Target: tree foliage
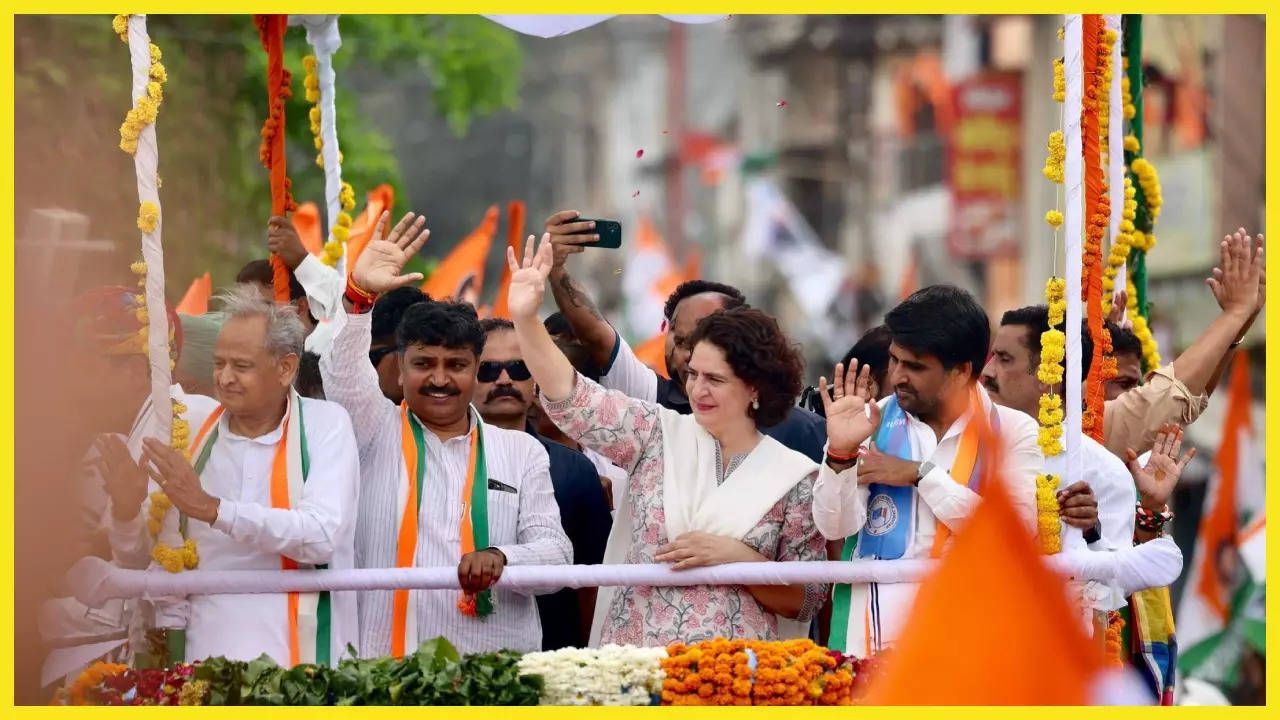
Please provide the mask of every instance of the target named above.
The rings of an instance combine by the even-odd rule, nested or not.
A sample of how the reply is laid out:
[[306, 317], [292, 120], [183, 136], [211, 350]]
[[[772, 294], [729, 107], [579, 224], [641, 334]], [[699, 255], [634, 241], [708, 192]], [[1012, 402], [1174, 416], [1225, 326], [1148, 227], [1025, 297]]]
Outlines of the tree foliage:
[[[245, 261], [265, 255], [264, 229], [270, 208], [267, 171], [258, 162], [259, 131], [266, 112], [266, 58], [250, 16], [152, 16], [147, 19], [152, 41], [162, 49], [169, 79], [157, 123], [168, 295], [178, 297], [193, 277], [209, 269], [217, 285], [226, 284]], [[62, 207], [91, 217], [91, 238], [113, 239], [121, 249], [114, 280], [124, 280], [128, 261], [138, 253], [133, 159], [118, 149], [118, 128], [129, 106], [130, 80], [128, 51], [111, 30], [110, 16], [18, 16], [15, 20], [15, 110], [18, 225], [36, 207]], [[479, 16], [348, 15], [339, 19], [343, 45], [333, 59], [337, 78], [336, 110], [344, 178], [354, 186], [360, 207], [368, 189], [389, 182], [403, 198], [399, 161], [389, 133], [397, 119], [379, 117], [363, 102], [383, 78], [419, 73], [431, 91], [423, 97], [424, 111], [440, 113], [457, 136], [465, 133], [471, 118], [516, 106], [521, 52], [513, 33]], [[296, 199], [323, 205], [323, 171], [316, 166], [303, 83], [302, 57], [310, 52], [303, 28], [294, 27], [286, 34], [285, 65], [293, 74], [293, 97], [286, 105], [288, 167]]]

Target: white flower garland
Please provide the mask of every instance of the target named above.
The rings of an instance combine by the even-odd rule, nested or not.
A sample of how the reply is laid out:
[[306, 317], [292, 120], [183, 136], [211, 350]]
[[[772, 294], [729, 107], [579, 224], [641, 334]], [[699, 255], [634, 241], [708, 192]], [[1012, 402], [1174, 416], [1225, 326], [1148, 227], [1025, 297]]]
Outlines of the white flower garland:
[[525, 654], [519, 662], [520, 673], [542, 675], [546, 684], [539, 704], [555, 706], [646, 706], [652, 704], [654, 696], [660, 696], [665, 675], [659, 662], [668, 655], [664, 647], [648, 648], [608, 645], [597, 649], [564, 648], [560, 650]]

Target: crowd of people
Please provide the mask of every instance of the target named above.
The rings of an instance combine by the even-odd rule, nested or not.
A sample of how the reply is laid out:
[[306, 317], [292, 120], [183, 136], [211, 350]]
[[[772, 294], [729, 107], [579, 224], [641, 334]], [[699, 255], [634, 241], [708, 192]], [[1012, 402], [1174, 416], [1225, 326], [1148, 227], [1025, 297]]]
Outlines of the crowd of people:
[[[805, 361], [780, 324], [731, 285], [699, 279], [678, 286], [666, 302], [666, 373], [645, 366], [570, 274], [568, 259], [594, 240], [592, 223], [567, 210], [548, 217], [540, 243], [531, 236], [520, 255], [510, 250], [509, 318], [481, 318], [472, 304], [424, 294], [421, 275], [403, 270], [429, 237], [422, 215], [384, 216], [347, 278], [307, 253], [287, 218], [270, 219], [266, 245], [290, 268], [290, 303], [276, 303], [270, 263], [256, 260], [240, 272], [217, 314], [171, 317], [180, 347], [171, 394], [191, 432], [186, 444], [148, 437], [149, 369], [140, 348], [119, 343], [137, 330], [127, 287], [97, 293], [85, 337], [122, 361], [107, 398], [118, 411], [86, 462], [87, 521], [106, 536], [113, 562], [133, 569], [158, 564], [155, 527], [171, 504], [201, 569], [456, 567], [461, 590], [386, 590], [306, 594], [209, 595], [156, 602], [156, 625], [186, 630], [185, 660], [270, 656], [281, 664], [406, 654], [424, 640], [444, 635], [462, 652], [551, 649], [612, 643], [651, 646], [721, 637], [767, 639], [813, 637], [864, 657], [892, 646], [911, 610], [916, 583], [711, 586], [517, 590], [495, 585], [508, 565], [668, 563], [676, 570], [744, 561], [880, 560], [938, 557], [981, 500], [983, 461], [991, 458], [1030, 536], [1037, 529], [1036, 480], [1043, 472], [1064, 476], [1064, 456], [1044, 458], [1038, 439], [1039, 397], [1051, 388], [1036, 375], [1050, 312], [1041, 304], [991, 317], [968, 292], [946, 284], [922, 288], [891, 309], [813, 389], [804, 387]], [[1226, 363], [1264, 305], [1263, 246], [1241, 230], [1222, 240], [1219, 266], [1207, 281], [1222, 312], [1183, 353], [1142, 377], [1142, 346], [1123, 320], [1124, 301], [1108, 323], [1118, 374], [1107, 383], [1102, 443], [1082, 435], [1083, 479], [1057, 488], [1063, 549], [1107, 551], [1165, 535], [1169, 498], [1192, 451], [1182, 451], [1182, 429], [1204, 411]], [[1093, 352], [1086, 326], [1080, 367], [1066, 367], [1065, 382], [1083, 382]], [[999, 448], [980, 442], [985, 428], [999, 436]], [[542, 318], [548, 285], [557, 311]]]

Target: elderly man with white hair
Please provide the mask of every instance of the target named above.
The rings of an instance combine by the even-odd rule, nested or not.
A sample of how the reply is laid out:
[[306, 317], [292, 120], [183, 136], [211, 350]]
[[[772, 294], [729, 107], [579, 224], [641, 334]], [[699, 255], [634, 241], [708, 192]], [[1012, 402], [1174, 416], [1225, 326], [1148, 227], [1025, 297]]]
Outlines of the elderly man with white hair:
[[[214, 384], [219, 406], [200, 427], [191, 427], [190, 461], [165, 443], [149, 438], [144, 444], [143, 467], [184, 518], [184, 538], [195, 542], [201, 570], [263, 570], [354, 567], [354, 536], [359, 474], [355, 438], [347, 412], [334, 403], [300, 397], [293, 388], [306, 332], [293, 307], [266, 302], [257, 292], [243, 286], [223, 296], [225, 319], [214, 350]], [[219, 656], [250, 661], [265, 652], [283, 666], [305, 663], [335, 664], [358, 635], [354, 593], [334, 592], [190, 596], [183, 659], [190, 661]]]

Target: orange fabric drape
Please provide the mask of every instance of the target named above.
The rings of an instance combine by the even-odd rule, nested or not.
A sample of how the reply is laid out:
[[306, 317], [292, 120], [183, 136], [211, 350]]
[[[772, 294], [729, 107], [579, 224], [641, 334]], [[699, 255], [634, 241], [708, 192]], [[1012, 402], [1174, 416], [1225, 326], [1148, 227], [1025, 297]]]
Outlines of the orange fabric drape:
[[500, 208], [495, 205], [488, 208], [481, 224], [461, 241], [443, 260], [421, 287], [434, 299], [454, 298], [475, 301], [464, 296], [465, 285], [471, 280], [471, 291], [477, 299], [482, 290], [485, 264], [492, 241], [497, 229]]
[[[882, 676], [873, 679], [867, 703], [871, 705], [1080, 705], [1090, 702], [1093, 684], [1103, 669], [1101, 653], [1085, 636], [1080, 617], [1071, 606], [1065, 580], [1046, 565], [1015, 509], [1000, 474], [999, 440], [984, 426], [982, 445], [993, 449], [983, 481], [984, 499], [945, 555], [938, 570], [922, 584], [899, 641], [885, 657]], [[999, 598], [999, 609], [993, 609], [992, 598]]]
[[[379, 218], [383, 212], [391, 210], [394, 206], [394, 190], [389, 184], [381, 184], [367, 194], [367, 203], [364, 210], [354, 221], [351, 227], [347, 248], [346, 272], [349, 277], [359, 255], [370, 240]], [[389, 232], [392, 223], [390, 223], [384, 232]]]
[[[283, 40], [287, 27], [287, 15], [254, 15], [255, 23], [258, 28], [262, 45], [268, 56], [267, 85], [269, 112], [261, 132], [263, 140], [260, 149], [260, 159], [269, 170], [273, 216], [282, 216], [295, 208], [286, 171], [286, 161], [284, 147], [285, 99], [291, 96], [289, 88], [291, 77], [283, 65]], [[277, 301], [289, 302], [289, 285], [288, 270], [279, 257], [273, 254], [270, 259], [273, 270], [273, 284]]]
[[212, 292], [211, 274], [207, 272], [193, 281], [175, 309], [177, 313], [196, 316], [208, 313], [208, 302]]
[[[507, 246], [513, 249], [519, 258], [523, 248], [522, 244], [525, 219], [525, 204], [519, 200], [510, 202], [508, 209], [508, 239]], [[497, 293], [492, 311], [492, 317], [510, 319], [507, 303], [511, 274], [504, 255], [502, 279]]]
[[291, 218], [292, 223], [300, 238], [303, 245], [307, 252], [313, 255], [320, 255], [323, 251], [323, 243], [319, 210], [316, 204], [312, 202], [307, 202], [300, 205]]

